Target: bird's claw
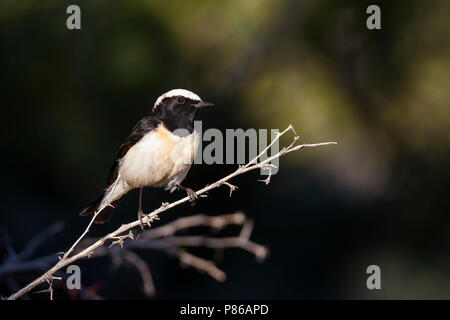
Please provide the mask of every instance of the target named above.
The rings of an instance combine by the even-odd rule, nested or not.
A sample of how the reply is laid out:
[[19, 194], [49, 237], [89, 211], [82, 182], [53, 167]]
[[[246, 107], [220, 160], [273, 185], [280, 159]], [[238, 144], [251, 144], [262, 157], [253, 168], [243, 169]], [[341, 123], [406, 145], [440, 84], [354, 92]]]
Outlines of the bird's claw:
[[186, 188], [186, 192], [189, 198], [189, 200], [192, 206], [196, 205], [195, 204], [196, 199], [198, 199], [198, 194], [197, 196], [196, 192], [189, 188]]
[[140, 227], [143, 232], [145, 228], [145, 223], [144, 225], [143, 220], [144, 214], [142, 210], [139, 210], [138, 212], [138, 216], [140, 223]]

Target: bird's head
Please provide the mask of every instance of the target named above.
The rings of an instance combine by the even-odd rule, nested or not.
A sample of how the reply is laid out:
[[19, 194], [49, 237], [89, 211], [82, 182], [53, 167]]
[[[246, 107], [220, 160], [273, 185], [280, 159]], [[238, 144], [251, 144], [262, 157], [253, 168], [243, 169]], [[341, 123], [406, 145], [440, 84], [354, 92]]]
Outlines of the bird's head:
[[173, 89], [160, 96], [156, 101], [152, 110], [153, 113], [163, 119], [168, 118], [172, 118], [181, 120], [184, 119], [193, 121], [199, 110], [206, 107], [213, 106], [213, 104], [202, 100], [199, 96], [192, 92], [184, 89]]

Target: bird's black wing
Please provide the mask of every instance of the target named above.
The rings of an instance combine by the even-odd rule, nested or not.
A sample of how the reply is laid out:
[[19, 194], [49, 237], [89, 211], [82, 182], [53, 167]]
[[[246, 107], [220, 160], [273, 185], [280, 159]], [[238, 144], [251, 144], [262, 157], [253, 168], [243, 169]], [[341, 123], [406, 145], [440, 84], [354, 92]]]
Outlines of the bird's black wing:
[[[153, 116], [150, 115], [136, 124], [128, 138], [125, 141], [120, 147], [117, 157], [113, 164], [108, 177], [106, 190], [116, 180], [118, 176], [120, 160], [124, 157], [130, 148], [142, 139], [145, 134], [157, 128], [160, 121]], [[109, 220], [113, 212], [121, 199], [119, 199], [102, 209], [102, 211], [98, 212], [94, 223], [103, 223]], [[83, 216], [90, 214], [95, 214], [105, 194], [102, 194], [99, 198], [83, 209], [79, 214]]]
[[158, 119], [153, 116], [149, 116], [144, 118], [136, 124], [131, 133], [125, 141], [120, 147], [116, 159], [111, 167], [109, 175], [107, 181], [107, 189], [117, 178], [119, 169], [119, 165], [120, 161], [126, 154], [130, 148], [142, 139], [144, 135], [153, 130], [156, 129], [160, 122]]

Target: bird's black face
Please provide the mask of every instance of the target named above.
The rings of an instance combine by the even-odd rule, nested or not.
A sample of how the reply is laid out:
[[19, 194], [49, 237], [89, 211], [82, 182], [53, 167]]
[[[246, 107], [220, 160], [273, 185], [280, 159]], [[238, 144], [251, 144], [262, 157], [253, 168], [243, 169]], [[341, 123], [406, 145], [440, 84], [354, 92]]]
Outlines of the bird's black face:
[[213, 104], [181, 96], [165, 97], [156, 107], [153, 112], [164, 124], [166, 128], [173, 132], [178, 129], [187, 129], [191, 134], [193, 131], [193, 123], [197, 115], [199, 110], [205, 107], [212, 106]]

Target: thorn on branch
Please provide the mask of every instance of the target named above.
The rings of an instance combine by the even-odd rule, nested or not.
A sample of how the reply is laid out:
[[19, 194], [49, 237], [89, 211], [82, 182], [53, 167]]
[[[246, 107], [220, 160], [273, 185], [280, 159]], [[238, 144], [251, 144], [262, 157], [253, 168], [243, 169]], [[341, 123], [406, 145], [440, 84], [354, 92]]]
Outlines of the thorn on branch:
[[292, 125], [291, 123], [288, 128], [297, 136], [297, 134], [295, 130]]
[[65, 252], [62, 251], [55, 254], [57, 255], [59, 260], [62, 260], [65, 253]]
[[169, 204], [169, 202], [164, 202], [162, 203], [160, 208], [162, 209], [166, 208]]
[[[151, 229], [151, 223], [153, 223], [155, 221], [160, 220], [158, 213], [154, 212], [153, 213], [145, 214], [144, 213], [143, 220], [148, 220], [145, 222]], [[164, 210], [169, 204], [168, 202], [163, 202], [159, 210]], [[142, 232], [141, 233], [140, 232], [136, 238], [136, 240], [137, 240]]]
[[232, 185], [232, 184], [225, 181], [222, 183], [226, 185], [230, 188], [230, 192], [229, 197], [233, 196], [232, 195], [232, 192], [236, 190], [237, 188], [238, 190], [238, 187], [234, 185]]
[[271, 164], [267, 164], [261, 167], [261, 168], [269, 170], [269, 171], [268, 175], [266, 179], [259, 179], [256, 181], [264, 182], [267, 186], [270, 183], [272, 174], [272, 168], [276, 168], [276, 166]]
[[34, 292], [32, 293], [43, 293], [48, 292], [50, 295], [50, 300], [53, 300], [53, 280], [62, 280], [62, 278], [60, 277], [48, 276], [50, 277], [46, 279], [47, 284], [48, 282], [49, 287], [46, 289]]
[[126, 235], [111, 237], [111, 239], [115, 239], [109, 246], [108, 248], [110, 248], [117, 244], [119, 244], [121, 248], [123, 248], [123, 244], [125, 239], [127, 238], [134, 239], [132, 231], [130, 230], [128, 234]]
[[89, 259], [93, 256], [94, 252], [94, 250], [90, 251], [87, 253], [87, 258]]

